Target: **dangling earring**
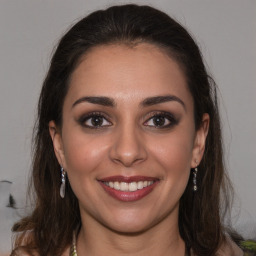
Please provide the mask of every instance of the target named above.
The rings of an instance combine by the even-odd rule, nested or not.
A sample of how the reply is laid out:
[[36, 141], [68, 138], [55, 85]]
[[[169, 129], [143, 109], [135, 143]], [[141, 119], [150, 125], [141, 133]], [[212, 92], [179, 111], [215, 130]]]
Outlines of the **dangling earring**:
[[197, 176], [198, 169], [196, 168], [198, 167], [194, 168], [193, 175], [193, 190], [196, 191], [197, 191], [198, 187], [197, 186], [197, 178], [196, 180]]
[[62, 166], [61, 169], [61, 179], [60, 194], [61, 198], [64, 198], [65, 196], [65, 189], [66, 177], [66, 173], [63, 168]]

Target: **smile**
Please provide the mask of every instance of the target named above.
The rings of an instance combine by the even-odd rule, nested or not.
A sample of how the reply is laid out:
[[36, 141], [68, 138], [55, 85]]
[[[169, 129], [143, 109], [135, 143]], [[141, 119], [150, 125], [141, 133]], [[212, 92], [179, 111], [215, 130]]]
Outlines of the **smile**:
[[159, 179], [154, 178], [150, 177], [135, 176], [131, 177], [115, 176], [111, 177], [110, 177], [100, 180], [99, 181], [99, 182], [105, 191], [106, 192], [112, 197], [120, 201], [127, 202], [139, 200], [146, 196], [151, 192], [152, 192], [155, 187], [159, 182]]
[[153, 181], [148, 181], [130, 182], [131, 183], [114, 181], [110, 182], [104, 182], [104, 184], [116, 190], [124, 191], [128, 191], [133, 192], [142, 189], [151, 185], [155, 182]]

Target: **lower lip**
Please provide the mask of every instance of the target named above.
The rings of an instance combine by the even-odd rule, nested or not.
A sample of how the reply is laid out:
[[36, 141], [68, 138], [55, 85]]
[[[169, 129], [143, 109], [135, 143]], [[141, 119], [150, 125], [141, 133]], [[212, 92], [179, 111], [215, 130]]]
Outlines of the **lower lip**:
[[114, 198], [120, 201], [126, 202], [130, 202], [139, 200], [143, 198], [153, 191], [153, 190], [158, 183], [160, 181], [155, 181], [153, 184], [142, 189], [140, 189], [136, 191], [131, 192], [125, 191], [116, 190], [106, 185], [102, 182], [100, 182], [101, 185], [108, 194]]

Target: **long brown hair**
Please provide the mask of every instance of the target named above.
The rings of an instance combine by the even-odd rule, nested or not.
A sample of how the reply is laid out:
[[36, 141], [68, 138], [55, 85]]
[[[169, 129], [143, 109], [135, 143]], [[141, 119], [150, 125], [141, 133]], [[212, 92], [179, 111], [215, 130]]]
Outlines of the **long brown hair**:
[[71, 243], [73, 230], [80, 225], [80, 217], [77, 199], [68, 183], [65, 199], [61, 199], [59, 195], [60, 179], [60, 167], [56, 159], [48, 129], [49, 121], [54, 120], [61, 128], [62, 122], [62, 110], [64, 98], [68, 92], [70, 77], [84, 54], [94, 46], [119, 43], [130, 44], [144, 42], [151, 43], [163, 49], [180, 64], [187, 79], [187, 84], [194, 101], [195, 124], [196, 128], [200, 127], [203, 113], [208, 113], [210, 117], [210, 124], [204, 156], [198, 169], [198, 189], [195, 194], [192, 190], [192, 175], [180, 201], [179, 218], [179, 225], [180, 233], [187, 246], [193, 249], [195, 255], [214, 255], [219, 247], [225, 240], [225, 235], [221, 217], [221, 210], [225, 210], [229, 203], [229, 183], [224, 170], [220, 121], [215, 83], [207, 73], [198, 47], [190, 35], [181, 25], [164, 13], [149, 6], [124, 5], [111, 7], [105, 10], [97, 11], [84, 18], [74, 25], [61, 39], [52, 58], [49, 70], [43, 85], [38, 105], [38, 117], [35, 128], [34, 137], [34, 154], [32, 172], [33, 193], [35, 193], [35, 207], [31, 215], [14, 224], [13, 231], [18, 232], [15, 249], [24, 244], [27, 249], [35, 249], [41, 256], [52, 255], [60, 255], [67, 246]]

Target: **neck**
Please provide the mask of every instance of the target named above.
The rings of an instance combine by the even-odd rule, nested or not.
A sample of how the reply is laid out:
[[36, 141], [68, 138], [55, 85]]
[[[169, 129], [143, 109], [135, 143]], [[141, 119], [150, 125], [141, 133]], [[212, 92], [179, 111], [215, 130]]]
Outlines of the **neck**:
[[165, 222], [157, 224], [149, 229], [139, 233], [118, 233], [103, 226], [93, 225], [95, 223], [92, 222], [82, 225], [82, 226], [77, 239], [77, 247], [78, 255], [84, 255], [88, 256], [93, 255], [106, 255], [110, 254], [114, 256], [125, 255], [131, 255], [136, 256], [141, 255], [156, 256], [154, 255], [165, 256], [170, 255], [185, 256], [185, 244], [180, 236], [177, 221], [175, 225]]

